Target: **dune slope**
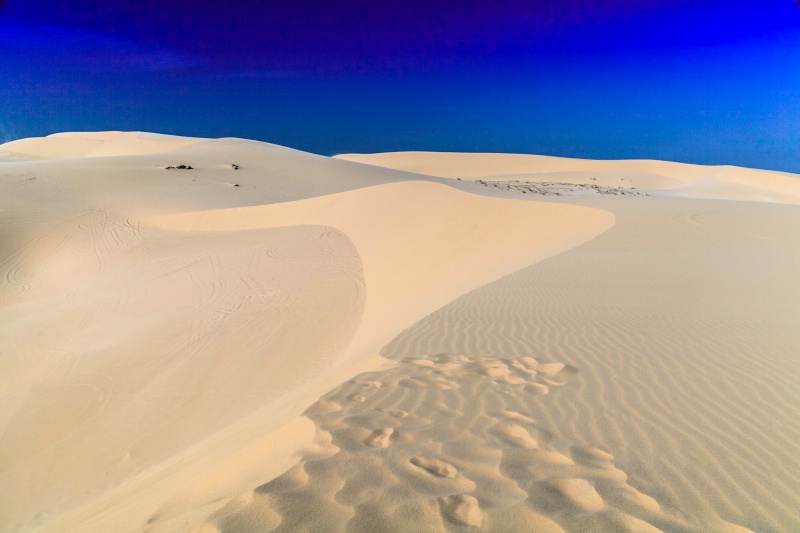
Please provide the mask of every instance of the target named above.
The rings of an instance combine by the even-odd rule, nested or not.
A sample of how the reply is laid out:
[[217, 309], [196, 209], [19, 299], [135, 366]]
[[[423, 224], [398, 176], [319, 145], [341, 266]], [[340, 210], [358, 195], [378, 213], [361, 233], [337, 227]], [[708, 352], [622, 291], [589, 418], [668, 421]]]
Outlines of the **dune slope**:
[[332, 453], [330, 441], [315, 422], [298, 416], [319, 397], [358, 372], [388, 365], [377, 352], [403, 329], [466, 292], [595, 237], [613, 225], [614, 216], [601, 209], [480, 197], [413, 175], [320, 157], [266, 144], [233, 139], [215, 141], [116, 133], [57, 135], [0, 146], [0, 217], [2, 221], [0, 315], [1, 377], [0, 495], [5, 503], [0, 531], [105, 531], [182, 530], [219, 508], [231, 496], [276, 477], [304, 456]]
[[123, 132], [59, 134], [0, 146], [0, 532], [125, 532], [480, 531], [743, 533], [798, 530], [800, 372], [800, 232], [800, 178], [782, 173], [648, 161], [584, 161], [524, 155], [403, 153], [323, 157], [243, 139], [208, 140]]
[[793, 273], [800, 264], [799, 213], [796, 206], [722, 201], [646, 198], [582, 199], [617, 213], [617, 224], [593, 240], [468, 293], [407, 329], [381, 351], [399, 364], [391, 369], [357, 375], [326, 395], [305, 413], [335, 448], [326, 454], [310, 453], [281, 477], [250, 489], [207, 517], [204, 531], [234, 532], [255, 529], [281, 533], [299, 530], [378, 531], [632, 531], [731, 532], [796, 530], [798, 413], [800, 390], [796, 384], [800, 285]]
[[344, 154], [335, 157], [340, 159], [445, 178], [490, 182], [507, 182], [518, 188], [523, 184], [544, 184], [563, 193], [596, 193], [601, 192], [618, 194], [635, 192], [653, 195], [692, 198], [723, 199], [800, 204], [800, 183], [794, 175], [780, 172], [759, 170], [730, 166], [708, 166], [649, 160], [589, 160], [520, 154], [407, 152], [391, 152], [375, 154]]
[[[729, 526], [719, 521], [735, 522], [756, 531], [796, 531], [800, 526], [797, 513], [800, 466], [798, 459], [800, 389], [794, 377], [800, 369], [797, 353], [800, 346], [800, 286], [795, 272], [800, 268], [800, 213], [792, 195], [800, 177], [780, 174], [780, 188], [759, 170], [735, 169], [750, 186], [749, 192], [717, 176], [722, 169], [655, 162], [596, 162], [597, 172], [591, 172], [592, 162], [496, 154], [479, 156], [487, 166], [481, 167], [474, 154], [413, 157], [409, 154], [378, 154], [364, 158], [402, 168], [417, 160], [421, 171], [460, 179], [460, 187], [518, 199], [526, 189], [486, 187], [476, 180], [490, 181], [483, 173], [517, 173], [524, 162], [530, 172], [580, 172], [580, 180], [620, 178], [635, 167], [652, 173], [686, 179], [677, 171], [694, 173], [693, 180], [716, 183], [716, 199], [697, 199], [674, 190], [668, 195], [619, 195], [609, 191], [589, 195], [535, 196], [544, 200], [599, 207], [616, 213], [616, 225], [597, 239], [470, 293], [426, 318], [399, 336], [381, 352], [393, 360], [439, 353], [460, 353], [467, 357], [528, 353], [544, 361], [561, 361], [578, 369], [559, 394], [559, 401], [536, 413], [536, 422], [549, 430], [563, 450], [583, 446], [598, 447], [614, 455], [616, 465], [628, 475], [628, 482], [686, 520], [683, 526], [647, 519], [667, 530], [724, 531]], [[580, 532], [588, 528], [556, 509], [554, 518]], [[600, 530], [625, 530], [621, 524], [606, 523]]]

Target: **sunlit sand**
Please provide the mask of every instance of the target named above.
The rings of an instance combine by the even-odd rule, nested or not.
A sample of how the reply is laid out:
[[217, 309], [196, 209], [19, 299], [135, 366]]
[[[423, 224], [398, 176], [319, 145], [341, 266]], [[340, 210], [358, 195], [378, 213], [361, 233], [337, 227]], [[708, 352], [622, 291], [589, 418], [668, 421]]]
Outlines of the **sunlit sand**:
[[196, 139], [144, 133], [103, 132], [61, 134], [0, 145], [0, 519], [0, 531], [92, 532], [419, 531], [677, 531], [700, 532], [793, 531], [798, 529], [800, 362], [800, 177], [785, 173], [651, 161], [593, 161], [506, 154], [399, 153], [326, 157], [243, 139]]

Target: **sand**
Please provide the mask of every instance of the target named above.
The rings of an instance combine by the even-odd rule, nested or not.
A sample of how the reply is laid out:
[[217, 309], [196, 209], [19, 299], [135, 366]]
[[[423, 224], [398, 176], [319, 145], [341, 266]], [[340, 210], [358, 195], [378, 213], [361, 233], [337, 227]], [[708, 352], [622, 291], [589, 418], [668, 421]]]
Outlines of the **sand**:
[[577, 195], [582, 193], [595, 194], [602, 193], [672, 197], [720, 199], [800, 204], [800, 184], [794, 174], [729, 166], [708, 166], [649, 160], [610, 160], [606, 161], [574, 159], [546, 156], [514, 154], [469, 153], [398, 152], [378, 154], [347, 154], [336, 156], [340, 159], [434, 176], [491, 183], [495, 186], [515, 183], [548, 185], [547, 190]]
[[712, 168], [661, 162], [594, 162], [516, 155], [403, 153], [329, 158], [242, 139], [196, 139], [128, 132], [61, 134], [0, 145], [0, 390], [0, 531], [663, 531], [792, 531], [799, 528], [800, 480], [797, 371], [800, 342], [800, 220], [797, 176], [731, 167]]

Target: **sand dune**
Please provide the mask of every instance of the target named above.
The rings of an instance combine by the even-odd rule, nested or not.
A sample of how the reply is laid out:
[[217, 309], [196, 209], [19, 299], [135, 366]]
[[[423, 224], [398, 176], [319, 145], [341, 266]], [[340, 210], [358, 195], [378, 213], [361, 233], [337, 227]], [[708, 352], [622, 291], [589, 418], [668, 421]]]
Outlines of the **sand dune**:
[[574, 246], [598, 234], [613, 224], [613, 216], [605, 211], [562, 205], [532, 205], [527, 202], [490, 199], [461, 193], [443, 185], [421, 182], [408, 182], [375, 187], [293, 203], [165, 216], [152, 219], [151, 223], [166, 229], [188, 231], [237, 231], [285, 225], [322, 224], [340, 228], [353, 242], [360, 255], [369, 292], [359, 330], [353, 338], [351, 349], [356, 353], [376, 352], [407, 325], [437, 309], [457, 296], [481, 285], [483, 280], [497, 279], [526, 265]]
[[[278, 532], [331, 530], [338, 531], [474, 531], [663, 531], [709, 531], [708, 526], [697, 526], [627, 483], [627, 474], [615, 466], [612, 454], [598, 448], [557, 443], [553, 433], [536, 419], [562, 396], [554, 391], [571, 380], [577, 369], [554, 363], [542, 364], [530, 356], [468, 356], [456, 354], [439, 354], [404, 359], [392, 370], [361, 375], [332, 391], [309, 409], [308, 415], [337, 448], [329, 457], [309, 456], [283, 476], [241, 495], [210, 516], [204, 530], [226, 532], [265, 530]], [[737, 531], [736, 525], [719, 522], [713, 525], [716, 531]]]
[[441, 352], [463, 353], [468, 355], [534, 353], [542, 360], [562, 361], [579, 369], [554, 402], [534, 418], [566, 444], [599, 447], [615, 455], [615, 464], [628, 474], [628, 483], [685, 516], [701, 531], [714, 531], [720, 518], [760, 531], [793, 531], [798, 529], [797, 490], [800, 464], [796, 458], [800, 429], [796, 422], [800, 391], [797, 385], [800, 308], [796, 296], [800, 291], [794, 272], [800, 264], [800, 242], [796, 231], [800, 218], [796, 207], [742, 202], [605, 199], [602, 205], [618, 214], [615, 226], [591, 242], [470, 293], [423, 320], [400, 336], [381, 353], [392, 359]]
[[[800, 325], [799, 286], [794, 273], [800, 265], [800, 215], [790, 194], [800, 178], [784, 175], [785, 184], [771, 193], [758, 190], [763, 172], [736, 169], [750, 190], [716, 178], [712, 167], [709, 176], [691, 177], [699, 182], [715, 182], [720, 198], [746, 201], [696, 200], [678, 194], [641, 196], [600, 194], [540, 199], [605, 208], [617, 215], [615, 227], [589, 243], [470, 293], [409, 329], [383, 350], [385, 357], [398, 358], [442, 352], [482, 355], [490, 353], [534, 353], [545, 359], [564, 361], [577, 368], [575, 397], [554, 404], [537, 418], [562, 440], [612, 450], [630, 483], [685, 516], [699, 531], [724, 530], [722, 519], [751, 527], [755, 531], [794, 531], [800, 527], [796, 514], [800, 465], [795, 458], [800, 429], [796, 423], [800, 394], [796, 381]], [[427, 172], [456, 177], [474, 171], [477, 180], [484, 180], [472, 154], [459, 161], [455, 153], [438, 160], [431, 154], [421, 159]], [[604, 174], [617, 163], [623, 176], [635, 165], [652, 172], [656, 162], [597, 162]], [[536, 157], [496, 155], [496, 169], [518, 172], [517, 162]], [[519, 197], [523, 192], [520, 187], [480, 187], [494, 196]], [[387, 164], [402, 168], [398, 161], [413, 161], [406, 154], [385, 154]], [[556, 164], [581, 168], [590, 163], [555, 160]], [[603, 175], [580, 171], [581, 179], [604, 180]], [[540, 170], [555, 171], [546, 157]], [[476, 185], [464, 177], [461, 187]], [[663, 176], [673, 165], [664, 163]], [[384, 154], [373, 156], [381, 164]]]
[[783, 173], [649, 161], [602, 162], [501, 154], [382, 154], [328, 158], [243, 139], [194, 139], [138, 133], [64, 133], [0, 146], [0, 531], [92, 532], [439, 531], [697, 532], [796, 531], [798, 523], [800, 366], [800, 245], [799, 178]]
[[800, 200], [800, 183], [794, 175], [779, 172], [749, 169], [731, 166], [707, 166], [648, 160], [586, 160], [521, 154], [408, 152], [393, 152], [378, 154], [342, 154], [336, 158], [427, 175], [454, 179], [479, 180], [491, 182], [527, 182], [610, 187], [627, 191], [634, 190], [655, 195], [693, 198], [724, 199], [799, 204]]
[[204, 139], [173, 136], [160, 134], [136, 132], [109, 132], [87, 133], [66, 132], [51, 135], [45, 138], [32, 138], [13, 141], [2, 145], [0, 157], [11, 159], [38, 159], [42, 160], [139, 155], [165, 152], [169, 150], [191, 145], [203, 141]]
[[320, 396], [355, 373], [387, 365], [376, 353], [403, 329], [466, 292], [596, 236], [613, 224], [613, 214], [597, 209], [480, 197], [396, 171], [385, 171], [250, 141], [181, 139], [136, 134], [98, 133], [57, 136], [0, 146], [0, 152], [13, 153], [0, 167], [3, 232], [0, 266], [3, 276], [0, 311], [3, 359], [0, 458], [0, 492], [5, 503], [2, 531], [107, 531], [180, 530], [205, 517], [229, 497], [275, 477], [308, 453], [326, 453], [325, 433], [299, 415]]

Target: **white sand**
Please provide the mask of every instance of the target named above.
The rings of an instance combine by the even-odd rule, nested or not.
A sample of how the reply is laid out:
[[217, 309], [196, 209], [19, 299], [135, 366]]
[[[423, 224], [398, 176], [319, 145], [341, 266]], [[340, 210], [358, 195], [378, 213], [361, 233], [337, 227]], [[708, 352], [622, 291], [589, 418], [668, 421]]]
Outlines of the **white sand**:
[[0, 394], [0, 531], [467, 531], [694, 531], [795, 530], [798, 477], [797, 369], [800, 246], [797, 178], [786, 174], [652, 162], [593, 162], [506, 155], [396, 154], [351, 157], [371, 166], [238, 139], [207, 140], [134, 133], [62, 134], [0, 145]]
[[800, 203], [800, 182], [795, 175], [779, 172], [749, 169], [731, 166], [707, 166], [648, 160], [597, 161], [533, 155], [477, 153], [398, 152], [378, 154], [343, 154], [336, 158], [427, 175], [468, 180], [501, 181], [522, 181], [604, 186], [622, 189], [629, 192], [633, 189], [650, 195], [774, 202], [796, 204]]

